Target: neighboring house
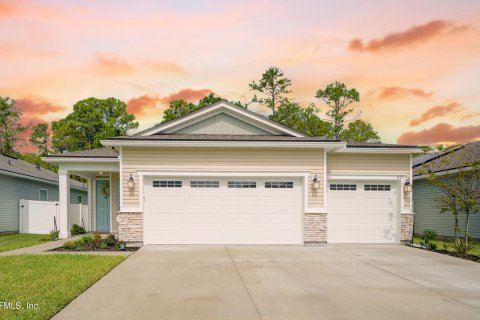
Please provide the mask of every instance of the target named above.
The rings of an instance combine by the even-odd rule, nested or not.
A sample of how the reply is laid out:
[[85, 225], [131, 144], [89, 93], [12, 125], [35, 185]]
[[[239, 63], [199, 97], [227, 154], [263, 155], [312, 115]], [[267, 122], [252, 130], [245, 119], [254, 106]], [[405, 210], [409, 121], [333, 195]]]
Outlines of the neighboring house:
[[[437, 231], [440, 236], [449, 237], [454, 237], [454, 217], [450, 212], [441, 213], [436, 203], [436, 199], [443, 194], [441, 190], [429, 183], [427, 179], [429, 175], [428, 169], [440, 176], [446, 172], [453, 172], [460, 167], [465, 167], [466, 160], [471, 160], [473, 156], [480, 160], [480, 142], [473, 142], [444, 152], [419, 156], [413, 159], [413, 196], [415, 217], [414, 230], [415, 234], [422, 234], [424, 230], [428, 229]], [[472, 237], [480, 239], [480, 214], [475, 214], [471, 216], [469, 227]], [[459, 226], [462, 232], [464, 228], [464, 215], [460, 214]]]
[[[7, 232], [19, 232], [19, 200], [23, 199], [28, 200], [51, 201], [59, 201], [59, 196], [58, 177], [57, 173], [38, 167], [35, 165], [13, 157], [0, 154], [0, 233]], [[75, 204], [79, 203], [86, 204], [88, 203], [86, 186], [79, 182], [71, 180], [70, 203]]]
[[[60, 183], [60, 215], [66, 215], [66, 194], [69, 171], [89, 178], [88, 186], [93, 195], [90, 206], [94, 230], [117, 233], [122, 240], [147, 244], [294, 244], [301, 245], [309, 243], [397, 243], [411, 238], [413, 219], [409, 192], [404, 192], [404, 185], [411, 180], [411, 153], [419, 151], [416, 147], [386, 144], [352, 143], [307, 136], [248, 110], [243, 109], [226, 102], [220, 102], [130, 136], [109, 138], [101, 142], [107, 148], [52, 155], [44, 159], [59, 165]], [[61, 237], [68, 237], [67, 227], [60, 225]]]

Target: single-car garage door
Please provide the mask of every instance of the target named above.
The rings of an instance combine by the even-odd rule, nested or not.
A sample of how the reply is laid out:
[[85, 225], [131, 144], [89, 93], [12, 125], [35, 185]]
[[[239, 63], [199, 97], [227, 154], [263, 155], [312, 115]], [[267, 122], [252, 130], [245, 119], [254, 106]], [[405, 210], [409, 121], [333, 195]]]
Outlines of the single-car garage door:
[[144, 244], [303, 244], [303, 189], [301, 179], [293, 178], [223, 177], [149, 177], [145, 180], [144, 193], [145, 231]]
[[333, 243], [394, 243], [398, 241], [397, 189], [395, 181], [351, 181], [340, 180], [336, 181], [329, 181], [328, 194], [328, 242]]

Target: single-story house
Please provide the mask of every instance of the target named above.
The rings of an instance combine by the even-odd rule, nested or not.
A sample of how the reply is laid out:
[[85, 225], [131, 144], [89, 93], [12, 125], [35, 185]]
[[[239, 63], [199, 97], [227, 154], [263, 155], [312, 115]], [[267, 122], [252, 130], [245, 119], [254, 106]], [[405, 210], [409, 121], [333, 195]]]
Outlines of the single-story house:
[[[438, 175], [443, 175], [446, 173], [454, 173], [458, 168], [463, 167], [474, 158], [480, 159], [480, 141], [466, 144], [444, 152], [439, 152], [432, 154], [428, 154], [416, 157], [412, 160], [413, 168], [413, 199], [415, 216], [414, 231], [417, 234], [422, 234], [425, 229], [435, 230], [440, 236], [447, 237], [454, 237], [454, 218], [452, 214], [448, 212], [442, 213], [440, 209], [437, 205], [436, 201], [444, 192], [428, 182], [429, 170]], [[480, 214], [475, 214], [471, 216], [469, 228], [472, 237], [480, 239]], [[464, 227], [465, 215], [461, 214], [459, 217], [460, 234], [463, 234]]]
[[[58, 201], [59, 199], [58, 174], [51, 171], [11, 156], [0, 154], [0, 233], [11, 232], [19, 232], [19, 200]], [[79, 203], [86, 204], [88, 203], [87, 187], [80, 182], [71, 180], [70, 203], [75, 204]]]
[[[131, 136], [112, 137], [101, 141], [105, 148], [48, 156], [45, 160], [59, 165], [60, 183], [60, 214], [66, 215], [65, 203], [68, 198], [68, 174], [73, 173], [89, 178], [88, 187], [94, 195], [91, 200], [92, 229], [117, 233], [121, 240], [146, 244], [275, 244], [344, 243], [397, 243], [411, 239], [413, 224], [409, 187], [411, 179], [411, 153], [420, 151], [414, 146], [386, 144], [354, 143], [307, 136], [251, 111], [243, 109], [226, 102], [219, 102], [168, 122], [160, 124]], [[60, 225], [61, 236], [69, 237], [67, 227]]]

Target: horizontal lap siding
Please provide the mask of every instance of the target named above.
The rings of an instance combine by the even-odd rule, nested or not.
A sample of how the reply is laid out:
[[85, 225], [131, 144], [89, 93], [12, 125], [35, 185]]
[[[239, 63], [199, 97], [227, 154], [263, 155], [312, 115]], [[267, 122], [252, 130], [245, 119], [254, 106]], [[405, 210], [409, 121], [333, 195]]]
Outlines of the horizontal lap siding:
[[[415, 217], [414, 226], [414, 233], [423, 233], [424, 230], [429, 229], [437, 231], [439, 235], [446, 236], [454, 236], [454, 217], [450, 212], [440, 213], [440, 209], [436, 205], [435, 199], [442, 195], [441, 190], [433, 186], [424, 179], [422, 180], [415, 180], [413, 186], [413, 196]], [[472, 237], [476, 238], [480, 238], [480, 214], [475, 214], [471, 216], [469, 227]], [[462, 235], [464, 228], [464, 215], [459, 215], [459, 225]]]
[[391, 175], [400, 175], [410, 177], [410, 154], [364, 154], [342, 153], [333, 153], [328, 155], [327, 162], [327, 173], [334, 175], [340, 175], [344, 174], [353, 175], [361, 175], [365, 174], [378, 175], [382, 175], [386, 174]]
[[[191, 171], [214, 170], [226, 170], [230, 171], [243, 170], [251, 171], [264, 170], [302, 170], [310, 172], [309, 185], [309, 207], [316, 208], [323, 208], [323, 149], [314, 149], [303, 150], [293, 149], [289, 150], [283, 149], [244, 149], [212, 148], [124, 148], [122, 151], [123, 181], [127, 181], [131, 173], [137, 183], [138, 181], [137, 170], [182, 170]], [[127, 183], [123, 183], [123, 206], [134, 207], [139, 205], [138, 184], [133, 191], [128, 188]], [[314, 191], [311, 187], [311, 182], [315, 174], [321, 183], [321, 188]]]

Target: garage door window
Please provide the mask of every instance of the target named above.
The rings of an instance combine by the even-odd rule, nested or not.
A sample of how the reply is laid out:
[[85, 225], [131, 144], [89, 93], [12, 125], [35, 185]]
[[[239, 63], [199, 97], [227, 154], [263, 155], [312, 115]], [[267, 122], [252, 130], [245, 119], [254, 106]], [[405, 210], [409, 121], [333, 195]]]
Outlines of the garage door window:
[[228, 188], [256, 188], [256, 182], [254, 181], [228, 181]]
[[191, 181], [190, 184], [191, 188], [219, 188], [219, 181]]
[[389, 191], [391, 190], [391, 186], [389, 185], [365, 185], [364, 190], [367, 191]]
[[272, 182], [265, 182], [265, 188], [293, 188], [293, 182], [291, 181], [285, 182], [281, 182], [276, 181]]
[[330, 190], [335, 191], [356, 191], [356, 184], [330, 184]]
[[153, 181], [153, 187], [168, 188], [181, 188], [182, 186], [182, 181]]

